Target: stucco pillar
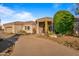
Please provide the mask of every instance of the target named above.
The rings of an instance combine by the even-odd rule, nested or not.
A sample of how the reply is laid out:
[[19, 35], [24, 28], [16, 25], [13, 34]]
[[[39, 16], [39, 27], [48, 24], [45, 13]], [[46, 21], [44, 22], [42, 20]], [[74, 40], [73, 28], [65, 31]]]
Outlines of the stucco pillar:
[[12, 25], [12, 33], [16, 33], [15, 30], [15, 25]]
[[47, 35], [48, 29], [48, 23], [46, 19], [45, 24], [45, 32]]
[[39, 34], [39, 22], [37, 20], [37, 26], [36, 24], [37, 30], [37, 34]]

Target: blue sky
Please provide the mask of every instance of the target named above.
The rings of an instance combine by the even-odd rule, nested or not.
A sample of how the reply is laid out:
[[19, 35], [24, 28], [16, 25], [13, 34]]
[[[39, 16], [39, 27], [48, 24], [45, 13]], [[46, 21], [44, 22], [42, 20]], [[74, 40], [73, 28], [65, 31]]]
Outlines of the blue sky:
[[54, 3], [1, 3], [0, 6], [0, 17], [2, 21], [2, 23], [6, 23], [16, 21], [28, 21], [33, 20], [44, 17], [53, 17], [56, 12], [60, 10], [67, 10], [73, 13], [71, 10], [75, 5], [76, 4], [70, 3], [60, 3], [62, 4]]

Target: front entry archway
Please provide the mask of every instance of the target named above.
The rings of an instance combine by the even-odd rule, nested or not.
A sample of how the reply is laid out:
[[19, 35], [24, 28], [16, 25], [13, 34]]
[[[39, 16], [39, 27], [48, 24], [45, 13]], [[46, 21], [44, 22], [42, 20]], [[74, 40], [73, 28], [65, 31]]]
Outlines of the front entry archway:
[[43, 18], [36, 21], [37, 26], [36, 24], [37, 28], [37, 34], [45, 33], [46, 34], [49, 32], [47, 31], [52, 31], [51, 27], [52, 28], [51, 24], [52, 26], [53, 24], [52, 23], [52, 19], [47, 18]]

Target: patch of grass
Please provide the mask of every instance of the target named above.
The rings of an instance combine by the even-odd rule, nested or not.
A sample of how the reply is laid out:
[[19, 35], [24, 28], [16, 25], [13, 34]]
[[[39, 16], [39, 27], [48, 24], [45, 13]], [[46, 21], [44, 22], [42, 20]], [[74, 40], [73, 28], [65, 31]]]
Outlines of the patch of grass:
[[52, 31], [48, 31], [48, 35], [53, 35], [54, 33]]

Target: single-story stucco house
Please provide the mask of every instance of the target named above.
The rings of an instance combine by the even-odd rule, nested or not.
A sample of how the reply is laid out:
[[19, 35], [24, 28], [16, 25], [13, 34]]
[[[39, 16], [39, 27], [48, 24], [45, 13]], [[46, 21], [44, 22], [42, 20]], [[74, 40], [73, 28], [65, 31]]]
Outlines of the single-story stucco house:
[[[53, 23], [52, 21], [53, 21], [51, 17], [44, 17], [42, 18], [36, 19], [36, 21], [28, 21], [26, 22], [18, 21], [10, 23], [3, 24], [4, 28], [4, 32], [9, 33], [17, 33], [21, 31], [25, 31], [27, 33], [38, 33], [36, 34], [47, 33], [48, 31], [52, 31], [53, 25], [52, 27]], [[49, 28], [47, 28], [48, 25]]]

